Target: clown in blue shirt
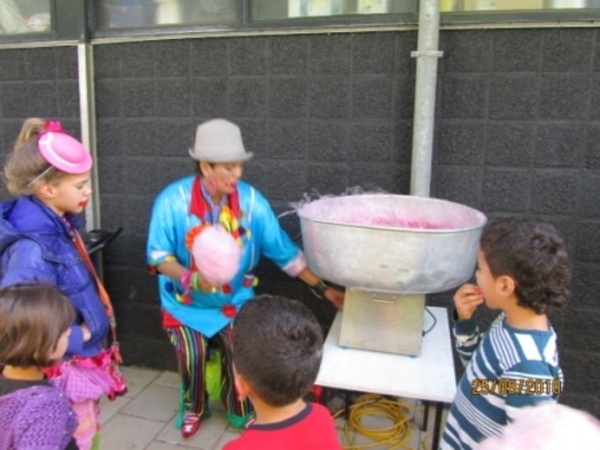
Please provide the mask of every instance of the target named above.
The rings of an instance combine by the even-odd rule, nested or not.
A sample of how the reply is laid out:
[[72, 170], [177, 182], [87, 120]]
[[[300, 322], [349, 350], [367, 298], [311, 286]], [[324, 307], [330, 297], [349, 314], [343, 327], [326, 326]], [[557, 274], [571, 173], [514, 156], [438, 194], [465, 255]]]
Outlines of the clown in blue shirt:
[[[231, 358], [231, 344], [232, 324], [236, 314], [254, 295], [255, 278], [252, 274], [261, 256], [265, 256], [290, 276], [299, 278], [311, 287], [318, 287], [323, 297], [340, 309], [343, 303], [343, 291], [325, 285], [308, 267], [304, 255], [281, 227], [268, 202], [260, 192], [241, 180], [243, 164], [254, 155], [245, 151], [239, 126], [223, 119], [213, 119], [198, 125], [194, 147], [189, 154], [198, 164], [198, 173], [170, 184], [157, 197], [152, 211], [147, 248], [148, 264], [157, 272], [162, 311], [163, 326], [175, 350], [182, 380], [181, 431], [185, 439], [197, 434], [202, 418], [209, 417], [205, 375], [209, 344], [218, 348], [221, 354], [222, 372], [221, 400], [226, 408], [229, 422], [236, 427], [242, 428], [251, 416], [251, 406], [247, 400], [239, 401], [233, 381]], [[224, 285], [214, 285], [198, 270], [189, 243], [208, 225], [221, 225], [242, 248], [236, 275]]]

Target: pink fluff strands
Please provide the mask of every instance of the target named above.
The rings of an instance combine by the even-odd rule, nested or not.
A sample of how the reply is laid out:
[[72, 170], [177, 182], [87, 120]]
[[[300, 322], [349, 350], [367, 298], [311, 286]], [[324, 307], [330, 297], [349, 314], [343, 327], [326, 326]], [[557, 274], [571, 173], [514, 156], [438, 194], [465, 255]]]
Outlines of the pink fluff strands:
[[301, 205], [298, 211], [300, 215], [312, 220], [328, 222], [338, 224], [354, 225], [378, 228], [386, 228], [420, 230], [456, 230], [475, 227], [485, 221], [483, 214], [466, 206], [439, 199], [417, 197], [388, 194], [371, 194], [367, 194], [333, 197], [329, 196]]
[[235, 276], [239, 269], [242, 250], [240, 246], [232, 236], [220, 225], [206, 226], [194, 239], [192, 249], [192, 254], [195, 263], [199, 271], [205, 279], [215, 286], [221, 286], [229, 282]]

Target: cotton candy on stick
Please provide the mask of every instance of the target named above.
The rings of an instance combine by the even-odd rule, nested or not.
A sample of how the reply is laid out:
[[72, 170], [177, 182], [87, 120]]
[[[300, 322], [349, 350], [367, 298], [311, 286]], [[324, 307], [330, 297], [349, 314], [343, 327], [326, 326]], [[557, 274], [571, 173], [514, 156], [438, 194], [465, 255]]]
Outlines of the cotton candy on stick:
[[241, 254], [241, 247], [231, 235], [221, 225], [214, 225], [212, 226], [206, 226], [194, 239], [192, 247], [192, 255], [197, 268], [202, 275], [207, 281], [215, 286], [221, 286], [228, 283], [235, 275], [239, 270]]

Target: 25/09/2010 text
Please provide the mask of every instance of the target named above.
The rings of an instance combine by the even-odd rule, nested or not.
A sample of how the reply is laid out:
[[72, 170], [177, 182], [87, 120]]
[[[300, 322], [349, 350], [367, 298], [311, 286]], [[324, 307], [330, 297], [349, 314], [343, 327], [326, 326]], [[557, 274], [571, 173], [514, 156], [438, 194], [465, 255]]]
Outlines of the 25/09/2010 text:
[[524, 394], [527, 395], [560, 395], [562, 391], [562, 380], [558, 379], [501, 379], [497, 380], [479, 379], [475, 379], [471, 381], [471, 393], [474, 395], [487, 395], [491, 394], [506, 395]]

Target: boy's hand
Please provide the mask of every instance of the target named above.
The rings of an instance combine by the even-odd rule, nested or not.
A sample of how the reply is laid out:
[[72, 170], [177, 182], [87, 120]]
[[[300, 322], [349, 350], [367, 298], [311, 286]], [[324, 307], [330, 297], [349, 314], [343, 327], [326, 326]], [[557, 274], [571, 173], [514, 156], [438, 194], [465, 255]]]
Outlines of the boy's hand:
[[482, 304], [484, 300], [481, 290], [477, 285], [471, 284], [465, 284], [457, 290], [454, 296], [455, 309], [459, 320], [467, 320], [471, 318], [478, 306]]

